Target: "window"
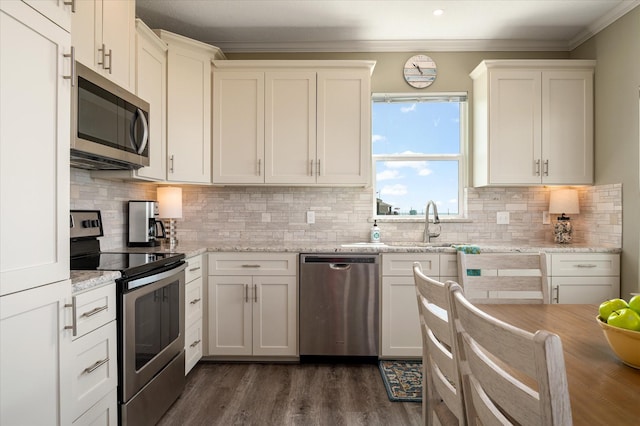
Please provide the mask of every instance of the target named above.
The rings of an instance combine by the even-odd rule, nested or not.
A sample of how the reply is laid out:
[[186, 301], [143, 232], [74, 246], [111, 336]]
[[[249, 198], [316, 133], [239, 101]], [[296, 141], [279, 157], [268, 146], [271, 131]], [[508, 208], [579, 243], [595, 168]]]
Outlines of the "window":
[[466, 94], [438, 94], [420, 95], [412, 94], [377, 94], [373, 95], [372, 118], [373, 185], [375, 192], [374, 215], [381, 216], [424, 217], [425, 206], [430, 199], [436, 203], [440, 218], [463, 216], [464, 154], [464, 142], [467, 132]]

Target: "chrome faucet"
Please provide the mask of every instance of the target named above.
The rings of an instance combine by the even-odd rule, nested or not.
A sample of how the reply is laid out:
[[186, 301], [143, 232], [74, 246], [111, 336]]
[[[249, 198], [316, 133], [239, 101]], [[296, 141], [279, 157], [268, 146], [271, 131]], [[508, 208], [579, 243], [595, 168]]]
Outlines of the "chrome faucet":
[[433, 207], [433, 211], [434, 219], [433, 223], [436, 224], [440, 223], [436, 204], [431, 200], [429, 200], [426, 205], [425, 212], [425, 221], [424, 238], [424, 242], [426, 243], [430, 242], [430, 238], [435, 238], [439, 236], [441, 232], [434, 233], [429, 232], [429, 209], [431, 205]]

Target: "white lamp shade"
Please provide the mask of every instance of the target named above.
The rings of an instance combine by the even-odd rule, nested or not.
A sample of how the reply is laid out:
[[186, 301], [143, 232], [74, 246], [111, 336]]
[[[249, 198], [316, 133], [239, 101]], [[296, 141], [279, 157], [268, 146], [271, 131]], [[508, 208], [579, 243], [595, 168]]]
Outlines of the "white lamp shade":
[[551, 213], [564, 214], [577, 214], [580, 212], [579, 207], [578, 191], [573, 189], [561, 189], [550, 192], [549, 212]]
[[159, 216], [162, 218], [182, 218], [182, 189], [178, 187], [157, 187], [157, 196], [159, 204]]

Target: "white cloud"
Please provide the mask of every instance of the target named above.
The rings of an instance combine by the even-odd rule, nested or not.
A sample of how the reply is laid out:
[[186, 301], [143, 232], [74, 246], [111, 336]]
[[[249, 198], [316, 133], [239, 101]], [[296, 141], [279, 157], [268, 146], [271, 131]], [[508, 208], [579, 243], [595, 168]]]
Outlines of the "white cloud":
[[401, 111], [402, 113], [406, 113], [411, 112], [416, 110], [416, 105], [415, 103], [408, 107], [401, 107]]
[[459, 201], [458, 200], [457, 198], [453, 198], [449, 200], [448, 203], [451, 204], [455, 204]]
[[434, 127], [438, 127], [440, 122], [440, 117], [436, 117], [438, 118], [433, 119], [433, 123]]
[[395, 185], [391, 185], [385, 186], [380, 190], [380, 194], [383, 195], [389, 195], [396, 196], [405, 195], [408, 193], [407, 188], [405, 185], [397, 184]]
[[372, 143], [381, 142], [382, 142], [386, 141], [386, 137], [382, 135], [372, 135]]
[[[433, 173], [432, 169], [428, 168], [428, 164], [427, 161], [385, 161], [385, 166], [390, 169], [396, 169], [409, 168], [415, 170], [419, 176], [427, 176]], [[407, 155], [407, 152], [403, 153]]]
[[376, 180], [379, 181], [397, 179], [401, 177], [400, 172], [397, 170], [386, 170], [376, 174]]
[[421, 176], [427, 176], [433, 173], [433, 170], [426, 168], [426, 164], [425, 167], [418, 170], [418, 175]]

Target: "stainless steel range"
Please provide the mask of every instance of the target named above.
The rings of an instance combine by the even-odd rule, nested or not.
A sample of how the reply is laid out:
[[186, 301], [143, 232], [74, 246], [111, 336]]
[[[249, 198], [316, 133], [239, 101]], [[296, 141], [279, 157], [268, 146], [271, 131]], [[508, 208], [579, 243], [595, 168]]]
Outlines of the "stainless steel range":
[[181, 394], [185, 386], [184, 365], [184, 305], [185, 267], [184, 254], [158, 252], [154, 253], [102, 252], [97, 237], [104, 236], [100, 211], [92, 210], [72, 210], [71, 215], [71, 270], [91, 270], [120, 271], [123, 278], [117, 279], [118, 365], [118, 387], [119, 423], [123, 425], [154, 425]]

